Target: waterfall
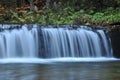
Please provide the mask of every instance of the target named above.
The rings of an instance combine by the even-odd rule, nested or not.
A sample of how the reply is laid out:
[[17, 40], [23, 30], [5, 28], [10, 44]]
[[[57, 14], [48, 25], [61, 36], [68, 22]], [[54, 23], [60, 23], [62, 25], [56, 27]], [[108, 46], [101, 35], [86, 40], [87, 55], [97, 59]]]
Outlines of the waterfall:
[[[51, 59], [66, 58], [70, 58], [70, 60], [72, 60], [71, 58], [76, 59], [74, 58], [100, 58], [104, 57], [109, 58], [113, 58], [113, 55], [111, 45], [108, 38], [104, 32], [103, 30], [93, 30], [90, 28], [86, 28], [81, 26], [75, 29], [71, 29], [66, 27], [64, 28], [49, 28], [36, 25], [32, 25], [32, 27], [31, 27], [27, 25], [23, 25], [23, 26], [19, 28], [14, 28], [16, 27], [12, 26], [12, 30], [10, 25], [1, 25], [0, 28], [1, 29], [0, 36], [0, 63], [1, 61], [6, 62], [3, 60], [7, 60], [7, 61], [7, 62], [11, 61], [15, 62], [18, 58], [18, 61], [25, 62], [25, 60], [29, 62], [29, 61], [33, 61], [37, 59], [39, 61], [38, 59]], [[8, 60], [6, 59], [10, 59]], [[85, 59], [81, 59], [83, 60]]]
[[46, 50], [47, 57], [51, 58], [54, 57], [112, 57], [112, 53], [108, 44], [107, 38], [103, 30], [97, 30], [95, 31], [78, 28], [77, 30], [70, 30], [63, 28], [45, 28], [43, 29], [42, 30], [44, 40], [45, 52]]
[[36, 28], [32, 28], [32, 30], [28, 30], [26, 26], [24, 26], [20, 29], [7, 30], [0, 32], [0, 58], [16, 58], [23, 57], [21, 58], [25, 57], [27, 58], [30, 57], [38, 57], [38, 37], [37, 30]]

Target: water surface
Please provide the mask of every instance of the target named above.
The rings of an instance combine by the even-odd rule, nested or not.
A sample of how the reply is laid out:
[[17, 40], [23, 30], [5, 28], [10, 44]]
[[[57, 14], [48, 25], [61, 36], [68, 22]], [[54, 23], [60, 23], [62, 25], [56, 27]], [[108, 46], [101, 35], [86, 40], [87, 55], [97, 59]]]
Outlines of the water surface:
[[0, 64], [0, 80], [120, 80], [120, 62], [118, 61], [111, 61], [109, 62], [59, 62], [55, 63], [39, 64]]

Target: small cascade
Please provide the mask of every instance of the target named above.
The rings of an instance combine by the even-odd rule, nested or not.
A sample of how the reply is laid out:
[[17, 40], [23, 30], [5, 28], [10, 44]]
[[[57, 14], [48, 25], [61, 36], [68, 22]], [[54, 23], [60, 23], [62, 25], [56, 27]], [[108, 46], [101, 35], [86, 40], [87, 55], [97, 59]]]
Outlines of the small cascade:
[[103, 30], [99, 30], [95, 31], [78, 28], [77, 30], [70, 30], [63, 28], [45, 28], [43, 29], [42, 30], [44, 40], [44, 44], [46, 53], [47, 56], [45, 56], [49, 58], [60, 57], [112, 57], [112, 53], [110, 49], [111, 49], [108, 44], [108, 43], [107, 39]]
[[[10, 25], [7, 25], [7, 27], [3, 25], [2, 26], [0, 29], [2, 29], [0, 33], [0, 61], [3, 59], [11, 59], [15, 62], [16, 58], [22, 61], [22, 59], [25, 60], [27, 59], [27, 61], [31, 60], [31, 58], [39, 59], [45, 59], [64, 58], [100, 58], [104, 57], [111, 58], [113, 57], [112, 50], [110, 43], [103, 30], [93, 30], [90, 28], [85, 27], [81, 26], [79, 27], [75, 27], [75, 29], [65, 27], [63, 28], [50, 28], [44, 27], [37, 25], [33, 25], [31, 26], [27, 25], [19, 26], [18, 28], [14, 27], [11, 29]], [[34, 61], [33, 59], [32, 60]]]
[[21, 58], [19, 57], [23, 58], [26, 57], [24, 58], [33, 57], [38, 57], [38, 36], [37, 29], [35, 28], [33, 28], [30, 30], [29, 31], [25, 25], [20, 29], [6, 30], [5, 30], [1, 32], [0, 33], [0, 58]]

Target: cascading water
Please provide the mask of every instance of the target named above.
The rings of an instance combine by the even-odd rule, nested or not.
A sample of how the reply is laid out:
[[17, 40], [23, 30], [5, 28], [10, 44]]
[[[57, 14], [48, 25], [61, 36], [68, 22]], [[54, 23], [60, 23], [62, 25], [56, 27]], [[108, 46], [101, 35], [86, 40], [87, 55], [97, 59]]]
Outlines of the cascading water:
[[[38, 30], [37, 25], [33, 25], [32, 29], [28, 29], [26, 25], [23, 25], [22, 28], [18, 29], [6, 30], [0, 32], [0, 62], [40, 62], [44, 60], [51, 61], [49, 60], [54, 60], [52, 59], [58, 60], [58, 58], [67, 58], [67, 60], [72, 60], [78, 58], [80, 58], [76, 60], [87, 60], [82, 58], [97, 58], [105, 57], [112, 58], [112, 51], [111, 47], [103, 30], [98, 30], [94, 31], [86, 29], [81, 28], [73, 29], [70, 30], [66, 28], [40, 28], [40, 31]], [[38, 45], [40, 45], [41, 43], [42, 47]], [[4, 25], [1, 27], [5, 27]], [[101, 59], [105, 60], [103, 58]], [[43, 36], [40, 36], [41, 35]]]
[[17, 58], [22, 57], [23, 59], [23, 57], [27, 58], [34, 57], [38, 57], [38, 36], [36, 28], [31, 28], [33, 29], [29, 31], [24, 25], [21, 29], [7, 30], [6, 30], [2, 32], [0, 32], [0, 57], [3, 58]]
[[47, 28], [46, 28], [42, 29], [42, 31], [45, 45], [45, 49], [47, 57], [112, 57], [112, 53], [110, 49], [109, 48], [107, 39], [103, 31], [104, 30], [97, 30], [96, 32], [90, 31], [92, 30], [87, 30], [79, 28], [76, 30], [70, 30], [62, 28], [49, 28], [51, 29]]

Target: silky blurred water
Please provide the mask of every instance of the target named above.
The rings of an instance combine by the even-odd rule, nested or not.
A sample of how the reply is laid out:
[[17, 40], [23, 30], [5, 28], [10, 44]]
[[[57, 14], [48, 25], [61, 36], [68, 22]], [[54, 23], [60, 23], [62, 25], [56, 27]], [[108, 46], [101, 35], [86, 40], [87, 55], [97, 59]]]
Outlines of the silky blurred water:
[[0, 80], [120, 80], [120, 62], [118, 61], [113, 61], [109, 62], [76, 62], [63, 62], [55, 63], [39, 64], [0, 64]]

